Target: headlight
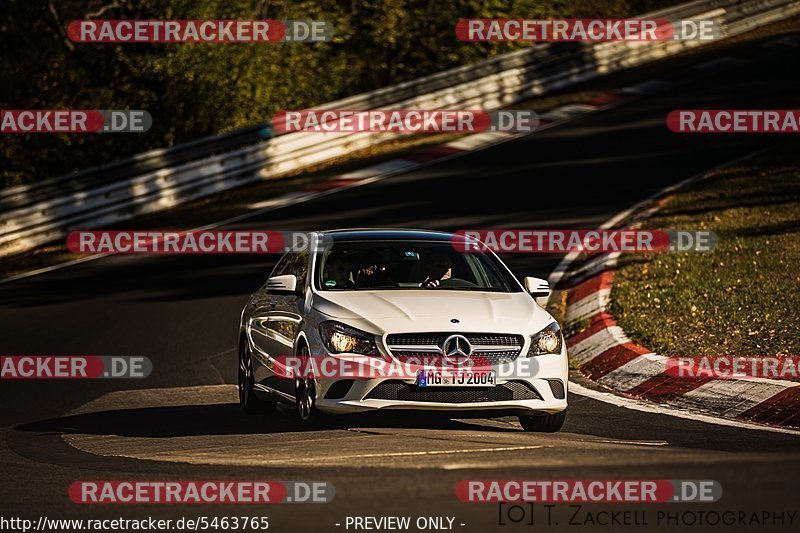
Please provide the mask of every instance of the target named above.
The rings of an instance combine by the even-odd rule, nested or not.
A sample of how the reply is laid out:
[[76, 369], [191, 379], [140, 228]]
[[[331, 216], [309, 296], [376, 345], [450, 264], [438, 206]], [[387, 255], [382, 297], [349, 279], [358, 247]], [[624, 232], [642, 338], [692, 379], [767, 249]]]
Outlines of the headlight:
[[338, 322], [332, 321], [321, 322], [319, 327], [322, 340], [327, 349], [333, 353], [351, 353], [367, 355], [379, 355], [373, 336], [365, 332]]
[[528, 357], [549, 354], [558, 354], [562, 351], [563, 337], [559, 326], [555, 321], [531, 337], [531, 344], [528, 353]]

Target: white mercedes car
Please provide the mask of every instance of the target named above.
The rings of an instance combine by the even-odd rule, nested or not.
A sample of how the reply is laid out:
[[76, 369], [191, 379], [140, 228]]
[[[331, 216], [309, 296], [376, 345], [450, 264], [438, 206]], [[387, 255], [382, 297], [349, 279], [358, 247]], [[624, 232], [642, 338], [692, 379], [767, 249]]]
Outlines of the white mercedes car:
[[[521, 284], [497, 256], [473, 241], [448, 233], [412, 230], [342, 230], [310, 234], [311, 252], [288, 252], [279, 260], [265, 284], [251, 296], [240, 317], [238, 383], [240, 404], [248, 413], [274, 409], [277, 402], [293, 404], [301, 420], [312, 424], [325, 415], [374, 410], [438, 410], [459, 417], [518, 416], [524, 430], [554, 432], [563, 426], [567, 405], [568, 367], [566, 349], [560, 326], [535, 300], [550, 295], [547, 281], [527, 276]], [[323, 361], [334, 364], [296, 366], [297, 362]]]

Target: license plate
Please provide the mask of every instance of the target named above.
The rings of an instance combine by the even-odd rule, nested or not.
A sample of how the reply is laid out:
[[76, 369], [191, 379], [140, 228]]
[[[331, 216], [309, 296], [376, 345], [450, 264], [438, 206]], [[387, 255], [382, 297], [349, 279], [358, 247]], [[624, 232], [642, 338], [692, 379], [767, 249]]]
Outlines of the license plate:
[[472, 371], [468, 370], [460, 371], [438, 371], [430, 370], [428, 371], [422, 371], [417, 374], [417, 385], [421, 387], [492, 387], [496, 385], [496, 375], [494, 371]]

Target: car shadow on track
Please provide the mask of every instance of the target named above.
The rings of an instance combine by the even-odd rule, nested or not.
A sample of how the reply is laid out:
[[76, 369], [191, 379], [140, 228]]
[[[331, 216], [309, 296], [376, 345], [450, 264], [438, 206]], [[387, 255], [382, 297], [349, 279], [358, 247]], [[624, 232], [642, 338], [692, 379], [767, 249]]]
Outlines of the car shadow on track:
[[22, 432], [45, 434], [75, 434], [114, 435], [132, 437], [163, 438], [193, 436], [270, 434], [328, 430], [347, 430], [353, 428], [406, 428], [464, 430], [479, 428], [483, 431], [507, 432], [520, 430], [513, 427], [489, 426], [451, 419], [442, 414], [413, 412], [369, 413], [327, 417], [317, 426], [306, 426], [292, 412], [282, 406], [277, 412], [251, 415], [245, 414], [237, 404], [233, 403], [208, 405], [155, 407], [111, 410], [71, 415], [19, 425], [15, 429]]

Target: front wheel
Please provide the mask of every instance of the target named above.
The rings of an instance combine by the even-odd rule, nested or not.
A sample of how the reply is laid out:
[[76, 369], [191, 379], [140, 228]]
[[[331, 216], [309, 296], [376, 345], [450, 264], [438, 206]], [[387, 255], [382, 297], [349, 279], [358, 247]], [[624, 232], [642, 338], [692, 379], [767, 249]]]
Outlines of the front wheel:
[[265, 401], [257, 398], [254, 389], [254, 380], [251, 356], [246, 342], [240, 350], [239, 356], [238, 375], [238, 392], [240, 405], [244, 409], [246, 413], [251, 414], [262, 412], [270, 412], [276, 410], [276, 402], [272, 401]]
[[[312, 373], [307, 374], [309, 375], [304, 375], [295, 380], [295, 397], [296, 411], [299, 418], [304, 424], [312, 427], [320, 424], [323, 417], [322, 413], [316, 408], [316, 381]], [[308, 358], [310, 354], [309, 348], [304, 345], [300, 348], [298, 355], [302, 358]], [[302, 365], [309, 373], [310, 371], [310, 365]]]
[[565, 421], [566, 415], [566, 409], [558, 413], [546, 415], [518, 416], [522, 428], [526, 431], [533, 432], [546, 432], [553, 433], [559, 431], [562, 427]]

